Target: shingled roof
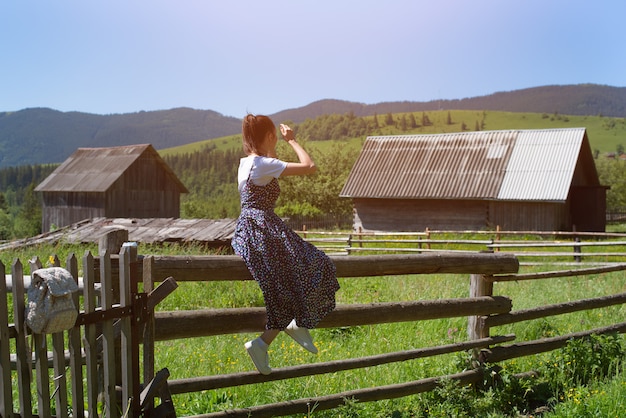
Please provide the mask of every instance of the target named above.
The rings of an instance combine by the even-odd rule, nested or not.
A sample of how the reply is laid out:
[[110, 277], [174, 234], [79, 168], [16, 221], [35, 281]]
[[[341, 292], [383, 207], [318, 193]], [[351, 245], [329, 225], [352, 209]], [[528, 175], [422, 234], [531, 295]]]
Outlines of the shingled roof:
[[112, 186], [133, 163], [143, 156], [153, 158], [171, 178], [174, 183], [179, 187], [182, 193], [189, 192], [184, 185], [161, 158], [156, 150], [149, 144], [134, 145], [104, 148], [79, 148], [50, 175], [36, 187], [35, 191], [48, 192], [105, 192]]
[[368, 137], [340, 195], [344, 197], [358, 198], [427, 199], [487, 199], [531, 201], [566, 201], [579, 159], [590, 163], [583, 166], [592, 172], [582, 173], [594, 185], [599, 184], [585, 128], [563, 129], [482, 131], [473, 132], [396, 136], [378, 136]]

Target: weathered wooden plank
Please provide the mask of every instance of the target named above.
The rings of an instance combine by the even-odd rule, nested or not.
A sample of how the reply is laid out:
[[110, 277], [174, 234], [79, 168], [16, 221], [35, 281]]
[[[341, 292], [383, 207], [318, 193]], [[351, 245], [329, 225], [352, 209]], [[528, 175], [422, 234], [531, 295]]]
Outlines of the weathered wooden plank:
[[[351, 326], [444, 318], [474, 315], [485, 315], [509, 312], [511, 308], [511, 300], [501, 296], [489, 297], [393, 303], [360, 304], [340, 305], [318, 324], [322, 328], [328, 327]], [[233, 308], [229, 309], [209, 309], [203, 310], [156, 312], [155, 317], [155, 341], [163, 340], [262, 331], [266, 320], [265, 308]]]
[[229, 410], [202, 415], [196, 415], [195, 418], [215, 418], [222, 417], [251, 418], [267, 418], [276, 416], [295, 415], [310, 415], [312, 406], [317, 411], [336, 408], [346, 403], [348, 399], [354, 402], [368, 402], [403, 397], [433, 390], [437, 387], [442, 379], [449, 379], [458, 381], [460, 385], [467, 385], [481, 381], [483, 377], [483, 369], [472, 370], [445, 376], [424, 379], [403, 383], [349, 391], [320, 397], [300, 399], [233, 410]]
[[[72, 407], [73, 415], [79, 417], [84, 415], [84, 407], [83, 374], [83, 359], [81, 343], [80, 327], [74, 327], [68, 331], [69, 365], [71, 372]], [[71, 274], [78, 284], [78, 261], [75, 254], [71, 253], [66, 260], [66, 268]], [[79, 292], [75, 292], [72, 296], [75, 305], [78, 309], [80, 306], [79, 300], [80, 298]]]
[[[110, 418], [119, 418], [119, 413], [116, 392], [116, 380], [115, 335], [113, 328], [113, 320], [107, 320], [102, 323], [103, 360], [104, 380], [103, 394], [104, 404]], [[100, 275], [102, 286], [102, 290], [101, 305], [104, 310], [108, 310], [113, 306], [114, 300], [113, 290], [114, 286], [111, 271], [110, 253], [106, 251], [100, 254]]]
[[[10, 356], [10, 345], [9, 326], [8, 321], [0, 320], [0, 416], [5, 417], [13, 417], [13, 404]], [[8, 295], [6, 286], [5, 275], [6, 270], [4, 265], [0, 260], [0, 318], [8, 318], [8, 302], [7, 297]]]
[[[47, 340], [45, 334], [33, 334], [34, 344], [35, 361], [36, 379], [35, 377], [38, 399], [38, 413], [42, 416], [51, 416], [50, 399], [50, 386], [48, 369], [47, 364]], [[30, 271], [32, 272], [42, 267], [41, 261], [36, 257], [29, 261]]]
[[[136, 353], [134, 347], [135, 343], [134, 338], [138, 338], [139, 335], [133, 336], [132, 331], [132, 319], [129, 317], [120, 318], [120, 349], [121, 375], [119, 380], [122, 387], [122, 411], [126, 411], [133, 407], [131, 399], [137, 399], [139, 379], [138, 349]], [[120, 306], [132, 306], [131, 292], [133, 291], [130, 270], [131, 253], [136, 256], [136, 250], [132, 252], [130, 247], [123, 247], [119, 255], [120, 300]], [[139, 408], [135, 408], [135, 412], [139, 412]], [[138, 415], [134, 412], [132, 416]]]
[[56, 402], [57, 417], [62, 418], [68, 418], [68, 407], [67, 380], [65, 370], [65, 360], [64, 333], [62, 332], [52, 334], [53, 360], [53, 364], [54, 376], [53, 380], [55, 389], [54, 394]]
[[12, 266], [13, 286], [12, 295], [13, 293], [14, 321], [18, 325], [15, 330], [16, 332], [15, 342], [16, 354], [16, 367], [18, 378], [20, 408], [24, 417], [32, 418], [32, 401], [30, 389], [32, 376], [31, 371], [32, 364], [28, 348], [26, 331], [24, 326], [18, 326], [25, 323], [25, 297], [23, 277], [23, 266], [19, 259], [16, 259]]
[[[353, 257], [339, 256], [330, 256], [336, 267], [338, 277], [364, 277], [409, 274], [493, 274], [514, 273], [519, 270], [519, 263], [516, 257], [510, 254], [482, 253], [440, 253], [379, 255]], [[152, 269], [153, 280], [157, 282], [171, 276], [177, 281], [188, 281], [251, 280], [251, 276], [240, 256], [208, 255], [206, 256], [155, 256]]]
[[[144, 325], [143, 348], [143, 357], [142, 359], [144, 368], [143, 377], [143, 382], [151, 382], [155, 375], [155, 327], [154, 310], [148, 310], [147, 314], [148, 316]], [[143, 288], [144, 292], [148, 294], [154, 290], [154, 283], [152, 274], [154, 267], [154, 257], [148, 256], [143, 259], [142, 266], [142, 274]]]
[[[98, 362], [97, 333], [96, 324], [87, 324], [85, 327], [84, 343], [87, 384], [87, 415], [95, 417], [98, 416], [98, 396], [99, 392], [98, 383]], [[87, 250], [83, 257], [84, 286], [83, 295], [84, 313], [90, 313], [96, 311], [96, 276], [94, 268], [94, 259], [92, 254]]]

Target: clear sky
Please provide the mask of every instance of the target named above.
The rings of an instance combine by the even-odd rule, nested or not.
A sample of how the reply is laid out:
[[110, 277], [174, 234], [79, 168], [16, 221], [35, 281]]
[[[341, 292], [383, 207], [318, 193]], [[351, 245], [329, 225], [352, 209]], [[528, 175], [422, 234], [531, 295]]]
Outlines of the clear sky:
[[101, 114], [120, 113], [187, 107], [213, 110], [228, 116], [242, 117], [246, 112], [269, 114], [329, 98], [372, 104], [387, 101], [422, 101], [463, 98], [544, 85], [592, 83], [626, 87], [626, 1], [618, 0], [279, 0], [4, 0], [0, 6], [0, 112], [36, 107]]

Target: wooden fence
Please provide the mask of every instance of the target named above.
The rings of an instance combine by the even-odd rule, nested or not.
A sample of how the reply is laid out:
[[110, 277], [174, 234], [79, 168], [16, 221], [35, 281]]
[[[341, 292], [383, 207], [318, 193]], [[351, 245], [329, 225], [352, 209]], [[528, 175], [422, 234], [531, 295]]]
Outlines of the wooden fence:
[[[626, 269], [624, 264], [546, 273], [518, 274], [519, 262], [515, 255], [503, 252], [449, 252], [433, 251], [420, 254], [367, 255], [347, 257], [339, 255], [331, 256], [342, 279], [396, 275], [450, 274], [472, 277], [469, 298], [364, 304], [341, 305], [320, 323], [319, 327], [340, 327], [458, 317], [468, 317], [468, 340], [459, 343], [343, 360], [272, 369], [271, 375], [264, 376], [255, 371], [189, 378], [169, 376], [166, 368], [155, 374], [154, 347], [158, 341], [262, 331], [264, 327], [265, 308], [206, 309], [197, 311], [153, 311], [156, 304], [174, 289], [177, 281], [229, 281], [252, 280], [239, 256], [132, 256], [124, 248], [119, 256], [120, 298], [117, 302], [107, 289], [113, 288], [110, 277], [115, 269], [107, 252], [96, 259], [87, 254], [83, 258], [83, 309], [75, 327], [64, 335], [42, 336], [28, 334], [23, 323], [24, 293], [21, 264], [17, 260], [12, 267], [12, 298], [5, 298], [8, 292], [0, 279], [0, 312], [8, 311], [8, 300], [12, 299], [14, 323], [0, 322], [1, 417], [34, 416], [30, 399], [33, 384], [36, 388], [39, 416], [70, 416], [66, 411], [72, 409], [72, 416], [96, 416], [104, 404], [105, 416], [116, 417], [128, 410], [128, 416], [174, 416], [170, 397], [175, 395], [328, 373], [332, 373], [457, 352], [474, 351], [479, 362], [496, 362], [552, 350], [564, 345], [568, 339], [593, 334], [626, 331], [626, 323], [619, 323], [602, 328], [546, 339], [513, 343], [515, 335], [490, 335], [494, 327], [521, 321], [626, 303], [626, 294], [610, 295], [514, 312], [510, 298], [493, 294], [494, 283], [515, 280], [535, 280], [603, 273]], [[198, 417], [265, 417], [306, 413], [312, 404], [318, 411], [343, 405], [346, 399], [364, 402], [401, 397], [434, 389], [442, 376], [433, 377], [378, 387], [358, 389], [321, 396], [205, 414]], [[467, 384], [480, 381], [483, 377], [482, 367], [445, 377]], [[11, 384], [18, 381], [20, 415], [14, 412]], [[65, 265], [76, 278], [79, 271], [76, 259], [70, 256]], [[102, 328], [102, 343], [99, 349], [96, 338], [98, 322]], [[103, 283], [99, 305], [94, 290], [98, 282]], [[33, 358], [27, 350], [29, 338], [36, 343]], [[104, 372], [103, 388], [98, 388], [98, 367]], [[35, 370], [35, 382], [29, 381], [32, 357]], [[161, 397], [161, 405], [154, 409], [152, 396]], [[150, 382], [141, 390], [140, 375], [143, 368], [143, 382]], [[52, 340], [52, 353], [48, 352], [46, 342]], [[120, 329], [121, 341], [115, 338], [115, 329]], [[71, 395], [71, 406], [65, 391], [67, 386]], [[122, 391], [120, 401], [115, 397], [119, 387]], [[143, 292], [137, 291], [137, 283], [143, 283]], [[62, 345], [65, 338], [68, 342], [68, 350]], [[4, 266], [0, 266], [0, 276], [4, 275]]]
[[[30, 281], [20, 260], [15, 260], [11, 267], [11, 274], [7, 275], [5, 266], [0, 262], [0, 343], [0, 417], [96, 417], [102, 414], [108, 417], [175, 416], [166, 382], [169, 373], [166, 368], [155, 375], [152, 368], [144, 369], [145, 384], [141, 385], [140, 374], [143, 365], [139, 346], [144, 342], [144, 332], [151, 311], [176, 285], [171, 278], [166, 278], [158, 289], [148, 293], [138, 291], [141, 275], [141, 260], [137, 258], [136, 247], [130, 246], [113, 256], [106, 250], [96, 259], [89, 252], [83, 256], [81, 269], [75, 254], [67, 258], [65, 267], [77, 281], [81, 291], [73, 296], [75, 306], [81, 307], [74, 328], [50, 335], [31, 333], [25, 322], [26, 291]], [[28, 264], [31, 272], [42, 267], [41, 261], [35, 257]], [[47, 264], [61, 267], [61, 261], [52, 256]], [[161, 406], [154, 408], [154, 397], [161, 398]], [[9, 308], [14, 322], [10, 323], [3, 318], [9, 318]], [[79, 270], [83, 274], [79, 281]]]
[[[423, 232], [323, 232], [303, 230], [299, 232], [305, 239], [325, 251], [336, 254], [391, 253], [421, 253], [447, 251], [484, 251], [507, 252], [515, 255], [522, 261], [529, 262], [572, 261], [581, 263], [586, 262], [601, 262], [609, 258], [620, 260], [626, 257], [626, 233], [605, 233], [550, 231], [541, 232], [535, 231], [502, 231], [498, 229], [494, 231], [440, 231], [427, 229]], [[464, 239], [459, 239], [458, 236], [468, 236]], [[450, 238], [453, 234], [457, 238]]]
[[[474, 350], [480, 362], [492, 362], [549, 351], [564, 345], [568, 339], [609, 332], [625, 332], [626, 324], [621, 323], [603, 328], [542, 340], [523, 342], [506, 346], [501, 344], [515, 339], [514, 335], [490, 336], [490, 329], [499, 325], [624, 303], [626, 294], [612, 295], [521, 311], [511, 311], [512, 301], [506, 297], [493, 295], [493, 283], [498, 281], [517, 280], [535, 280], [558, 276], [571, 276], [601, 273], [626, 269], [626, 264], [581, 270], [525, 275], [515, 274], [520, 264], [512, 254], [431, 252], [422, 254], [390, 255], [374, 255], [354, 257], [332, 256], [339, 277], [348, 278], [395, 275], [446, 273], [465, 275], [471, 274], [470, 298], [464, 299], [421, 301], [340, 306], [320, 323], [319, 327], [338, 327], [468, 316], [468, 342], [393, 353], [369, 357], [275, 369], [268, 377], [255, 372], [249, 372], [171, 380], [168, 385], [173, 395], [327, 373], [331, 373], [454, 352]], [[235, 308], [195, 311], [157, 312], [155, 316], [155, 340], [163, 340], [262, 331], [264, 322], [264, 308]], [[394, 398], [431, 390], [438, 384], [440, 376], [409, 382], [400, 382], [394, 385], [348, 391], [315, 398], [296, 399], [284, 402], [205, 414], [197, 417], [264, 417], [306, 413], [310, 405], [315, 405], [316, 410], [335, 408], [348, 399], [363, 402]], [[171, 257], [151, 256], [144, 259], [144, 276], [151, 276], [156, 283], [163, 277], [172, 276], [181, 281], [249, 280], [250, 276], [240, 258], [227, 256], [209, 257]], [[481, 368], [445, 377], [458, 380], [463, 384], [477, 382], [483, 378]]]

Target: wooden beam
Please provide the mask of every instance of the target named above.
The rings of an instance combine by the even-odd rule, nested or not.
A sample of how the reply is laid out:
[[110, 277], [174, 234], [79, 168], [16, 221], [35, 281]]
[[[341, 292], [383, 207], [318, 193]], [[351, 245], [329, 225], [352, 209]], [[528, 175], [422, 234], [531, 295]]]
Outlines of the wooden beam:
[[[519, 271], [519, 263], [515, 255], [506, 253], [458, 252], [433, 252], [421, 254], [369, 255], [365, 256], [329, 256], [337, 268], [337, 277], [364, 277], [413, 274], [481, 274], [485, 275], [515, 273]], [[151, 274], [154, 282], [162, 281], [171, 276], [177, 281], [217, 281], [248, 280], [252, 279], [245, 264], [239, 256], [208, 256], [154, 256]]]
[[558, 304], [548, 305], [530, 309], [516, 311], [498, 315], [490, 316], [484, 319], [484, 326], [491, 327], [531, 320], [580, 311], [601, 308], [626, 303], [626, 293], [621, 293], [615, 295], [571, 301]]
[[537, 340], [527, 341], [507, 346], [502, 346], [494, 347], [489, 350], [484, 350], [481, 354], [481, 361], [492, 363], [496, 363], [510, 359], [532, 355], [554, 350], [563, 347], [571, 339], [579, 339], [594, 334], [626, 333], [626, 322], [609, 326], [555, 337]]
[[479, 382], [483, 379], [483, 369], [474, 369], [446, 376], [429, 378], [403, 383], [349, 391], [319, 397], [299, 399], [276, 403], [233, 410], [229, 410], [203, 415], [197, 415], [196, 418], [207, 418], [230, 417], [247, 418], [251, 417], [258, 418], [265, 418], [289, 415], [304, 415], [309, 416], [313, 410], [318, 411], [332, 409], [342, 405], [348, 400], [355, 402], [368, 402], [386, 399], [393, 399], [430, 391], [436, 388], [444, 378], [458, 381], [461, 386]]
[[[511, 299], [500, 296], [492, 297], [466, 298], [407, 302], [340, 305], [318, 324], [320, 328], [401, 322], [478, 315], [486, 315], [509, 312], [512, 306]], [[155, 340], [160, 341], [173, 339], [263, 331], [266, 318], [265, 307], [253, 308], [206, 309], [202, 310], [155, 312]]]

